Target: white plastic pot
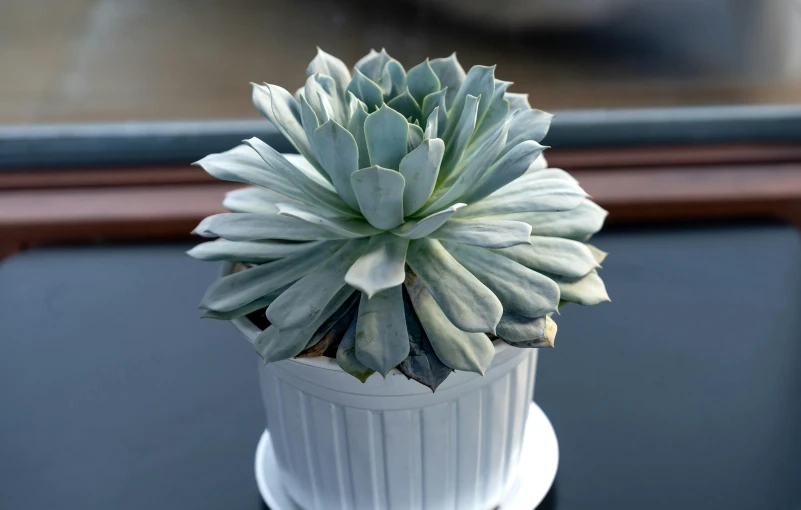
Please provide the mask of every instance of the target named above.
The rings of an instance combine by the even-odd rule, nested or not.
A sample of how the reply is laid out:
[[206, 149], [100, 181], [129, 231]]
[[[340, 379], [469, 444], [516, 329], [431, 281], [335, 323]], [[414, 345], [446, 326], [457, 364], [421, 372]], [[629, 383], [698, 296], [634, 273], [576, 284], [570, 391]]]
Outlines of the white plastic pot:
[[[516, 349], [495, 341], [496, 355], [485, 376], [456, 371], [434, 392], [394, 370], [384, 379], [376, 373], [363, 383], [341, 370], [334, 359], [325, 358], [292, 359], [270, 364], [260, 369], [260, 379], [270, 433], [286, 493], [302, 510], [490, 510], [499, 504], [515, 478], [534, 383], [537, 349]], [[251, 342], [259, 331], [249, 320], [241, 319], [233, 322]]]

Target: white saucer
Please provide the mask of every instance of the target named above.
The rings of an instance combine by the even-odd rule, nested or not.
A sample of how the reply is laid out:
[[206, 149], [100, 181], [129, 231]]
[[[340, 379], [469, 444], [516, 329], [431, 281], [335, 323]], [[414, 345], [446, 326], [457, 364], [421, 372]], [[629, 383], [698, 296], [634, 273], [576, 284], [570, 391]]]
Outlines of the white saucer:
[[[545, 413], [532, 401], [529, 411], [518, 472], [518, 477], [497, 510], [532, 510], [544, 499], [556, 476], [559, 455], [557, 439], [553, 428]], [[279, 478], [280, 472], [272, 445], [269, 431], [265, 430], [258, 444], [255, 459], [255, 475], [260, 493], [270, 510], [296, 510], [297, 508], [285, 492]]]

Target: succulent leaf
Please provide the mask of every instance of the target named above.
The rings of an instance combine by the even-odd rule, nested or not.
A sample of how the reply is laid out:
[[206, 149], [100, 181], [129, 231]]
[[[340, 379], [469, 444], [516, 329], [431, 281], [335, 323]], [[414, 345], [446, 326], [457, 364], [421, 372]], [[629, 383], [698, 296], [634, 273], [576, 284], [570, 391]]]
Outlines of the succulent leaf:
[[459, 216], [466, 217], [486, 216], [515, 213], [557, 211], [571, 210], [581, 204], [588, 196], [577, 184], [560, 179], [528, 179], [526, 174], [512, 183], [464, 209]]
[[366, 105], [370, 111], [375, 110], [381, 106], [383, 102], [383, 93], [380, 87], [373, 81], [356, 69], [353, 77], [349, 85], [347, 90]]
[[336, 360], [339, 366], [347, 373], [355, 377], [363, 383], [376, 371], [364, 365], [356, 358], [355, 351], [355, 341], [357, 326], [357, 318], [354, 318], [339, 344], [336, 355]]
[[351, 287], [343, 286], [316, 316], [314, 320], [308, 321], [302, 327], [286, 330], [279, 329], [274, 323], [256, 337], [254, 344], [255, 349], [266, 363], [283, 360], [297, 356], [305, 349], [315, 333], [329, 317], [342, 307], [355, 291]]
[[487, 335], [483, 333], [470, 333], [457, 328], [443, 311], [429, 290], [429, 288], [413, 275], [409, 275], [405, 284], [409, 294], [415, 312], [438, 358], [447, 366], [456, 370], [472, 371], [483, 375], [494, 357], [495, 349]]
[[417, 221], [410, 221], [405, 223], [392, 231], [396, 235], [410, 239], [419, 239], [428, 236], [439, 228], [460, 209], [466, 204], [455, 204], [443, 210], [425, 217]]
[[327, 305], [346, 284], [344, 279], [350, 267], [359, 259], [366, 249], [368, 242], [364, 238], [350, 241], [323, 263], [301, 278], [277, 298], [272, 303], [267, 309], [266, 315], [272, 324], [283, 330], [295, 329], [315, 320]]
[[406, 326], [405, 313], [403, 303], [401, 286], [399, 285], [378, 293], [370, 299], [363, 293], [360, 301], [355, 342], [355, 351], [356, 357], [361, 363], [385, 376], [408, 356], [410, 348]]
[[445, 95], [445, 110], [449, 109], [453, 103], [458, 92], [465, 79], [466, 74], [457, 59], [456, 53], [452, 53], [449, 57], [430, 60], [430, 66], [438, 78], [442, 89], [448, 89]]
[[406, 215], [411, 215], [418, 211], [430, 197], [434, 189], [445, 149], [444, 143], [440, 138], [426, 139], [418, 147], [407, 154], [399, 164], [399, 170], [405, 179], [405, 185], [403, 199], [403, 210]]
[[269, 189], [293, 199], [304, 201], [309, 198], [302, 192], [283, 174], [270, 168], [266, 168], [264, 162], [257, 152], [250, 146], [242, 144], [226, 152], [208, 155], [194, 164], [201, 167], [210, 175], [218, 179], [254, 185]]
[[362, 213], [367, 221], [376, 228], [382, 230], [388, 230], [396, 227], [403, 222], [403, 195], [405, 183], [404, 177], [398, 172], [377, 166], [359, 170], [352, 174], [351, 181]]
[[500, 299], [504, 309], [509, 309], [528, 317], [538, 317], [557, 310], [560, 294], [558, 286], [549, 278], [532, 270], [513, 260], [483, 248], [445, 242], [446, 247], [459, 263], [472, 273]]
[[409, 129], [407, 141], [407, 155], [419, 146], [423, 141], [425, 137], [424, 132], [421, 127], [415, 124], [408, 124]]
[[404, 116], [387, 106], [383, 106], [377, 111], [368, 115], [364, 123], [365, 135], [367, 148], [370, 158], [371, 164], [391, 169], [398, 170], [400, 162], [407, 153], [408, 124]]
[[561, 211], [510, 214], [495, 216], [491, 218], [521, 221], [525, 222], [532, 226], [532, 235], [558, 237], [580, 241], [585, 241], [600, 230], [608, 213], [602, 208], [589, 200], [584, 200], [581, 204], [572, 209]]
[[246, 242], [219, 239], [202, 243], [189, 250], [187, 254], [196, 259], [207, 261], [231, 261], [251, 263], [262, 263], [293, 256], [315, 246], [321, 246], [325, 241], [301, 242], [290, 242], [275, 240], [270, 240]]
[[302, 192], [309, 198], [313, 199], [312, 203], [317, 200], [317, 205], [322, 206], [336, 213], [347, 216], [356, 216], [355, 211], [350, 208], [334, 190], [333, 186], [319, 175], [309, 171], [300, 166], [292, 165], [286, 158], [257, 138], [252, 138], [244, 142], [253, 148], [261, 157], [268, 168], [275, 172], [283, 175]]
[[[422, 118], [428, 119], [427, 126], [431, 121], [431, 116], [435, 111], [437, 112], [436, 121], [443, 131], [447, 125], [448, 116], [445, 97], [447, 90], [446, 88], [425, 97], [422, 106]], [[439, 133], [434, 137], [442, 137]]]
[[529, 239], [531, 228], [527, 223], [517, 221], [474, 219], [450, 219], [429, 236], [435, 239], [442, 240], [486, 248], [505, 248], [517, 245], [530, 243]]
[[[427, 118], [425, 131], [424, 134], [426, 139], [433, 139], [438, 137], [438, 121], [439, 107], [437, 105], [431, 113]], [[443, 150], [444, 152], [444, 145]]]
[[408, 91], [418, 104], [422, 104], [427, 95], [440, 91], [440, 83], [439, 79], [432, 68], [428, 59], [422, 63], [410, 69], [407, 75], [407, 81]]
[[599, 266], [589, 248], [581, 242], [553, 237], [530, 236], [531, 244], [514, 246], [496, 251], [503, 255], [529, 268], [569, 278], [581, 278]]
[[350, 181], [351, 176], [359, 167], [359, 156], [357, 143], [354, 137], [346, 129], [336, 122], [330, 120], [315, 130], [313, 138], [317, 154], [321, 165], [328, 175], [337, 193], [347, 205], [354, 209], [358, 209], [358, 203]]
[[409, 339], [410, 349], [408, 357], [398, 365], [398, 369], [406, 376], [428, 387], [433, 391], [452, 373], [452, 369], [446, 365], [438, 358], [412, 305], [407, 289], [403, 287], [404, 308]]
[[497, 327], [498, 336], [504, 340], [511, 343], [535, 341], [545, 338], [546, 316], [532, 318], [521, 315], [509, 309], [505, 308], [502, 318]]
[[285, 258], [264, 264], [222, 277], [211, 285], [207, 291], [200, 305], [201, 308], [222, 312], [230, 311], [252, 302], [272, 292], [301, 278], [332, 256], [343, 246], [343, 242], [327, 242], [308, 246], [289, 258]]
[[223, 207], [230, 212], [255, 213], [259, 213], [274, 214], [278, 212], [275, 203], [288, 201], [287, 197], [268, 189], [251, 186], [227, 192], [223, 201]]
[[397, 96], [407, 89], [406, 73], [402, 65], [394, 59], [390, 59], [385, 65], [382, 71], [381, 78], [379, 84], [386, 99]]
[[218, 237], [232, 241], [255, 241], [271, 239], [295, 241], [307, 241], [325, 239], [342, 239], [344, 236], [326, 228], [295, 218], [273, 214], [245, 213], [222, 213], [204, 219], [192, 233], [205, 237]]
[[302, 125], [300, 106], [293, 96], [283, 88], [273, 85], [260, 86], [253, 84], [253, 102], [257, 109], [276, 126], [279, 130], [306, 159], [317, 169], [316, 159]]
[[410, 243], [407, 262], [432, 295], [452, 324], [464, 332], [484, 332], [493, 333], [502, 313], [502, 305], [496, 296], [474, 275], [457, 262], [454, 258], [438, 241], [431, 239], [419, 239]]
[[402, 284], [405, 277], [405, 262], [409, 240], [388, 233], [382, 233], [371, 238], [365, 253], [351, 266], [345, 277], [345, 282], [355, 288], [363, 292], [369, 298], [382, 291]]
[[477, 202], [494, 193], [525, 174], [545, 148], [536, 142], [528, 141], [520, 144], [511, 151], [501, 157], [475, 182], [466, 199], [472, 203]]
[[561, 300], [587, 306], [594, 305], [610, 301], [604, 284], [596, 270], [594, 270], [581, 278], [572, 280], [563, 278], [556, 276], [551, 277], [561, 289]]
[[337, 90], [341, 101], [345, 101], [347, 88], [351, 80], [351, 75], [347, 66], [339, 59], [325, 52], [317, 47], [317, 54], [307, 68], [307, 76], [311, 76], [315, 74], [322, 74], [330, 76], [336, 84]]
[[441, 168], [439, 179], [440, 182], [444, 181], [450, 175], [450, 171], [456, 166], [469, 142], [475, 127], [477, 110], [480, 99], [480, 97], [469, 95], [465, 101], [464, 108], [460, 111], [461, 115], [456, 122], [455, 118], [449, 114], [450, 121], [447, 127], [455, 126], [455, 129], [451, 131], [446, 130], [444, 137], [446, 145], [446, 149]]

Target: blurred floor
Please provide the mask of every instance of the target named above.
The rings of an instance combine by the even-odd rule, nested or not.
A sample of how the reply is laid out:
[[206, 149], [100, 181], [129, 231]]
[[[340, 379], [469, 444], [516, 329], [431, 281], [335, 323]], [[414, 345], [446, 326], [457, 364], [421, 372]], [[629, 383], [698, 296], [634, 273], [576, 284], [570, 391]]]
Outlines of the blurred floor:
[[283, 0], [0, 0], [0, 123], [226, 118], [255, 116], [249, 100], [249, 82], [269, 81], [294, 90], [303, 82], [305, 65], [314, 55], [316, 44], [352, 64], [371, 47], [384, 47], [405, 65], [457, 51], [463, 65], [498, 63], [498, 77], [517, 82], [512, 90], [531, 93], [532, 103], [543, 109], [603, 107], [801, 102], [801, 41], [801, 2], [794, 0], [741, 1], [707, 0], [646, 1], [603, 26], [513, 32], [509, 29], [471, 26], [455, 18], [443, 18], [430, 1]]

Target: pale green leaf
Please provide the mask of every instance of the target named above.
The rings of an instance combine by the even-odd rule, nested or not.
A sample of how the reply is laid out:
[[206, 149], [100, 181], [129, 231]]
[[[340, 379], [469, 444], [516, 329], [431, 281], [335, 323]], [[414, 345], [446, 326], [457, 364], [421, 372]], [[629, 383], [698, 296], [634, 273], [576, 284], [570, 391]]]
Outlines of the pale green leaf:
[[505, 90], [513, 83], [496, 79], [494, 92], [488, 109], [478, 125], [473, 137], [474, 139], [473, 146], [479, 145], [483, 142], [482, 138], [491, 134], [494, 129], [508, 118], [510, 112], [510, 108], [508, 100], [504, 99]]
[[368, 78], [357, 69], [356, 69], [353, 77], [349, 85], [347, 90], [353, 94], [357, 98], [367, 105], [369, 110], [375, 110], [383, 104], [383, 94], [381, 89], [378, 84]]
[[345, 101], [347, 88], [351, 80], [351, 75], [347, 66], [339, 59], [325, 52], [318, 47], [316, 56], [312, 61], [307, 68], [307, 77], [319, 73], [332, 77], [336, 84], [340, 101]]
[[390, 58], [383, 69], [379, 83], [382, 90], [383, 94], [386, 99], [400, 95], [407, 88], [406, 83], [406, 73], [402, 65], [396, 60]]
[[478, 65], [472, 67], [468, 72], [455, 98], [452, 106], [448, 108], [448, 116], [450, 121], [443, 137], [447, 144], [458, 129], [462, 116], [467, 110], [467, 97], [472, 96], [480, 99], [475, 115], [476, 119], [472, 123], [474, 128], [481, 122], [491, 103], [495, 88], [495, 80], [494, 76], [495, 66], [482, 66]]
[[301, 278], [275, 300], [268, 308], [266, 314], [271, 323], [283, 331], [298, 328], [315, 320], [329, 302], [346, 284], [344, 278], [350, 267], [363, 254], [368, 243], [367, 239], [355, 239], [350, 241], [323, 263]]
[[470, 204], [479, 201], [514, 181], [526, 173], [545, 148], [532, 140], [520, 144], [495, 162], [476, 181], [465, 198]]
[[269, 189], [296, 200], [307, 201], [308, 197], [293, 184], [285, 174], [267, 166], [263, 160], [253, 148], [243, 144], [223, 153], [213, 154], [207, 156], [194, 164], [201, 167], [210, 175], [220, 180], [251, 184]]
[[372, 48], [369, 53], [358, 61], [355, 65], [355, 69], [374, 82], [380, 81], [383, 70], [387, 63], [391, 58], [382, 48], [382, 52], [377, 52]]
[[528, 94], [518, 93], [514, 93], [506, 92], [504, 97], [509, 101], [511, 111], [522, 110], [527, 110], [531, 109], [528, 99]]
[[444, 245], [457, 261], [492, 291], [502, 303], [504, 309], [509, 309], [528, 317], [538, 317], [557, 310], [560, 295], [558, 286], [549, 278], [493, 251], [477, 247], [445, 242]]
[[367, 116], [364, 124], [366, 143], [370, 158], [371, 164], [391, 169], [398, 170], [400, 162], [406, 154], [408, 133], [408, 124], [404, 116], [384, 104], [378, 111]]
[[497, 329], [498, 336], [509, 343], [528, 342], [545, 339], [546, 320], [545, 316], [530, 318], [519, 314], [505, 307], [503, 315]]
[[223, 239], [219, 239], [202, 243], [189, 250], [187, 254], [196, 259], [208, 261], [227, 261], [261, 263], [292, 256], [298, 253], [302, 253], [314, 246], [321, 246], [326, 241], [317, 241], [308, 243], [271, 240], [259, 241], [231, 241]]
[[610, 301], [604, 284], [597, 272], [594, 270], [579, 279], [569, 279], [552, 276], [551, 277], [560, 288], [562, 300], [588, 306]]
[[285, 258], [264, 264], [220, 278], [209, 287], [201, 303], [201, 308], [222, 312], [234, 310], [266, 295], [301, 278], [328, 259], [343, 246], [343, 242], [328, 242], [310, 245], [289, 258]]
[[419, 220], [413, 220], [405, 223], [391, 232], [396, 235], [410, 239], [419, 239], [428, 236], [439, 228], [460, 209], [466, 205], [459, 202], [443, 210], [425, 217]]
[[370, 160], [367, 148], [364, 127], [364, 122], [368, 115], [365, 105], [360, 101], [351, 93], [349, 93], [350, 105], [350, 116], [347, 127], [349, 132], [352, 134], [357, 144], [359, 158], [358, 163], [358, 168], [365, 168], [370, 166]]
[[[319, 126], [319, 120], [316, 114], [306, 99], [305, 95], [301, 95], [298, 100], [300, 107], [302, 125], [308, 140], [313, 142], [314, 138], [314, 132]], [[312, 151], [316, 152], [314, 147], [312, 147]]]
[[473, 157], [463, 159], [450, 174], [447, 178], [442, 181], [437, 193], [422, 210], [423, 214], [439, 209], [457, 201], [466, 196], [491, 165], [502, 148], [507, 136], [508, 122], [496, 129], [492, 137], [488, 137]]
[[[426, 139], [434, 139], [438, 137], [438, 117], [439, 107], [437, 105], [431, 113], [427, 118], [425, 133], [424, 134]], [[444, 151], [444, 144], [443, 146], [443, 153]]]
[[549, 212], [537, 212], [510, 214], [489, 217], [486, 219], [497, 219], [521, 221], [525, 222], [532, 226], [532, 235], [558, 237], [584, 241], [600, 230], [607, 215], [606, 211], [587, 198], [578, 206], [570, 210]]
[[357, 360], [355, 353], [355, 339], [358, 319], [355, 317], [342, 339], [338, 347], [336, 355], [336, 360], [339, 366], [347, 373], [355, 377], [364, 383], [375, 371], [367, 367]]
[[202, 318], [209, 318], [219, 320], [231, 320], [245, 316], [251, 313], [266, 308], [270, 303], [292, 284], [290, 284], [280, 287], [257, 299], [247, 304], [229, 311], [223, 311], [207, 310], [203, 313]]
[[454, 100], [466, 76], [465, 72], [457, 59], [455, 52], [448, 57], [434, 59], [430, 61], [430, 66], [437, 76], [440, 82], [442, 89], [449, 88], [445, 98], [445, 110], [449, 109], [454, 102]]
[[333, 314], [344, 305], [355, 291], [349, 287], [342, 287], [317, 315], [314, 320], [307, 322], [304, 326], [288, 330], [282, 330], [273, 324], [256, 337], [254, 344], [254, 348], [267, 363], [293, 358], [302, 352], [320, 326]]
[[474, 217], [491, 216], [515, 213], [570, 210], [578, 206], [587, 198], [587, 194], [575, 183], [558, 179], [527, 179], [527, 175], [514, 181], [510, 184], [487, 197], [465, 208], [460, 212], [459, 217]]
[[409, 129], [407, 143], [407, 154], [417, 148], [423, 142], [424, 138], [424, 133], [422, 129], [419, 125], [413, 124], [408, 124]]
[[431, 138], [438, 137], [443, 138], [439, 133], [444, 132], [448, 122], [448, 115], [445, 103], [445, 95], [448, 89], [443, 89], [438, 92], [430, 94], [425, 97], [422, 106], [422, 118], [428, 119], [427, 125], [431, 125], [432, 114], [436, 113], [435, 119], [437, 128], [434, 136], [428, 136]]
[[439, 385], [454, 371], [438, 358], [422, 325], [415, 312], [407, 289], [403, 286], [403, 296], [405, 315], [410, 347], [409, 354], [396, 368], [407, 377], [420, 383], [435, 391]]
[[370, 298], [363, 294], [360, 301], [355, 342], [355, 356], [361, 363], [385, 376], [408, 356], [410, 348], [402, 296], [402, 287], [399, 285], [383, 291]]
[[455, 129], [450, 131], [452, 134], [448, 137], [448, 130], [443, 137], [446, 144], [446, 148], [438, 180], [442, 182], [447, 179], [450, 173], [459, 162], [470, 139], [475, 128], [477, 109], [480, 97], [469, 95], [464, 102], [464, 107], [458, 120], [449, 113], [449, 117], [448, 128], [455, 124]]
[[401, 114], [406, 118], [420, 119], [422, 115], [421, 108], [415, 100], [409, 93], [407, 89], [387, 103], [387, 105]]
[[356, 212], [345, 203], [334, 190], [333, 186], [320, 176], [313, 177], [315, 174], [306, 170], [302, 167], [293, 165], [283, 156], [263, 142], [255, 138], [244, 141], [256, 150], [270, 169], [284, 176], [306, 195], [302, 202], [310, 202], [320, 207], [324, 207], [339, 215], [352, 217], [356, 216]]
[[356, 238], [372, 236], [381, 232], [363, 220], [351, 219], [331, 218], [323, 217], [314, 211], [299, 204], [278, 203], [276, 206], [279, 215], [286, 216], [299, 219], [327, 230], [339, 238]]
[[407, 83], [408, 89], [412, 97], [416, 100], [418, 104], [422, 104], [426, 96], [440, 90], [440, 82], [432, 68], [427, 58], [424, 62], [410, 69], [407, 75]]
[[550, 168], [534, 169], [530, 166], [525, 175], [531, 174], [531, 178], [544, 179], [560, 179], [572, 182], [578, 184], [578, 181], [570, 174], [564, 170], [556, 168]]
[[491, 363], [495, 352], [494, 346], [485, 333], [480, 332], [468, 333], [458, 328], [452, 323], [434, 298], [425, 284], [417, 277], [410, 274], [406, 281], [406, 286], [415, 312], [437, 356], [444, 364], [453, 369], [476, 372], [483, 375]]
[[543, 139], [548, 132], [553, 115], [549, 113], [534, 109], [519, 112], [514, 118], [510, 126], [507, 142], [502, 154], [505, 154], [522, 142], [531, 140], [539, 142]]
[[232, 241], [251, 241], [273, 239], [296, 241], [331, 239], [342, 239], [343, 236], [323, 227], [295, 218], [273, 214], [247, 213], [222, 213], [205, 218], [192, 233], [205, 237], [220, 237]]
[[481, 219], [451, 219], [430, 235], [432, 238], [487, 248], [504, 248], [521, 244], [528, 244], [531, 231], [530, 225], [519, 221], [489, 220]]
[[276, 126], [279, 131], [288, 139], [293, 146], [317, 168], [316, 160], [302, 125], [300, 106], [291, 94], [283, 88], [268, 84], [262, 86], [253, 84], [253, 102], [257, 109]]
[[399, 166], [400, 172], [405, 179], [405, 186], [403, 200], [403, 209], [406, 216], [413, 214], [422, 207], [432, 194], [444, 153], [444, 144], [441, 139], [433, 138], [425, 141], [404, 157]]
[[541, 271], [570, 278], [579, 278], [586, 275], [598, 266], [593, 254], [585, 244], [577, 241], [553, 237], [530, 236], [531, 244], [515, 246], [499, 250], [497, 252], [536, 271]]
[[224, 208], [231, 212], [239, 212], [262, 213], [273, 214], [277, 213], [277, 209], [274, 205], [276, 201], [288, 201], [287, 197], [265, 188], [251, 186], [244, 188], [231, 191], [226, 194], [222, 204]]
[[438, 241], [431, 239], [419, 239], [410, 243], [407, 256], [407, 263], [427, 287], [449, 320], [460, 330], [468, 332], [495, 332], [495, 328], [502, 314], [502, 305], [496, 296], [479, 280], [452, 257]]
[[350, 132], [335, 122], [329, 121], [317, 129], [314, 134], [314, 144], [321, 165], [331, 179], [332, 183], [338, 194], [351, 208], [358, 209], [358, 203], [350, 181], [351, 174], [357, 170], [359, 165], [359, 156], [357, 142]]
[[365, 252], [350, 268], [345, 277], [345, 282], [355, 288], [363, 292], [369, 298], [382, 291], [402, 284], [405, 276], [405, 262], [409, 240], [387, 232], [370, 238], [369, 244]]
[[363, 216], [373, 226], [382, 230], [388, 230], [396, 227], [403, 222], [403, 196], [405, 180], [399, 172], [376, 166], [368, 168], [359, 170], [352, 174], [351, 181]]

